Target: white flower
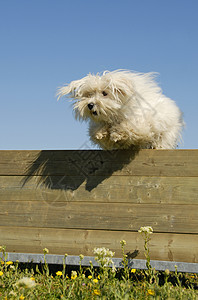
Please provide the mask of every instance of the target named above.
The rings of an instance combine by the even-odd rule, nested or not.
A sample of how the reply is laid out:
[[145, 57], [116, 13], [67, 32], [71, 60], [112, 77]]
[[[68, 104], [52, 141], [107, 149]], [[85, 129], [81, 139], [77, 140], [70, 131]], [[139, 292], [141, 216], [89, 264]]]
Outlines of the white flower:
[[146, 233], [151, 234], [153, 233], [153, 228], [150, 226], [144, 226], [146, 227], [142, 227], [137, 231], [140, 233], [144, 233], [142, 232]]
[[32, 287], [36, 286], [36, 284], [34, 280], [28, 277], [23, 277], [23, 278], [17, 281], [15, 285], [18, 287], [32, 288]]
[[115, 253], [111, 251], [107, 248], [101, 247], [103, 248], [94, 248], [95, 260], [99, 262], [102, 266], [107, 266], [113, 263], [112, 261], [112, 257], [113, 257]]
[[72, 270], [71, 272], [71, 276], [77, 276], [77, 272]]
[[94, 254], [100, 256], [104, 256], [113, 257], [115, 253], [109, 250], [108, 248], [103, 247], [101, 248], [94, 248]]
[[112, 273], [116, 273], [117, 270], [114, 264], [114, 262], [112, 268]]

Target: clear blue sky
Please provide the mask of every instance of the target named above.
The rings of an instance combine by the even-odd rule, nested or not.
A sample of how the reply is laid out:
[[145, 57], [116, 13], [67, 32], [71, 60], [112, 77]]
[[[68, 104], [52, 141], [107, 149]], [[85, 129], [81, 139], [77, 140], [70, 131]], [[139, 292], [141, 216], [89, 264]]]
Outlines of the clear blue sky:
[[127, 69], [143, 72], [155, 71], [159, 73], [158, 81], [166, 95], [175, 100], [183, 112], [186, 126], [183, 136], [184, 144], [179, 148], [198, 148], [198, 0], [52, 0], [0, 0], [0, 118], [0, 149], [87, 149], [91, 147], [87, 133], [87, 124], [77, 122], [74, 118], [70, 104], [67, 100], [56, 101], [56, 89], [63, 84], [82, 77], [89, 73], [100, 72], [104, 70]]

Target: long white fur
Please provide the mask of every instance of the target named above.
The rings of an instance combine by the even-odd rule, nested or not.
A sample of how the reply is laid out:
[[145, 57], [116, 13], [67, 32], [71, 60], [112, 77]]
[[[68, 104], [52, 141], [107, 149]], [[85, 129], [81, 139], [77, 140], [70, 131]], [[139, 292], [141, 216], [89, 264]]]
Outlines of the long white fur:
[[[122, 70], [117, 70], [112, 72], [106, 71], [101, 74], [94, 75], [90, 74], [79, 80], [73, 81], [59, 89], [58, 94], [58, 98], [67, 95], [75, 101], [73, 106], [76, 118], [80, 120], [84, 120], [89, 122], [89, 135], [93, 143], [98, 145], [104, 149], [127, 149], [133, 146], [140, 148], [167, 149], [175, 149], [181, 138], [181, 134], [184, 124], [181, 112], [173, 100], [163, 95], [161, 90], [154, 80], [154, 73], [139, 73]], [[88, 108], [89, 103], [93, 104], [93, 109]]]

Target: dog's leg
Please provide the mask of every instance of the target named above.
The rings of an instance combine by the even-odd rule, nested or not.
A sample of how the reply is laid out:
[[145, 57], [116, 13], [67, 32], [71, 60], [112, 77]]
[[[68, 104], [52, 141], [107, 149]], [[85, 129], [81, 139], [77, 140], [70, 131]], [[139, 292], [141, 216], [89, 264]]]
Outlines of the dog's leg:
[[105, 125], [98, 124], [94, 123], [91, 123], [89, 129], [89, 134], [92, 139], [97, 140], [101, 140], [107, 138], [108, 134], [109, 136], [108, 127]]
[[128, 138], [127, 134], [125, 133], [127, 132], [122, 132], [112, 131], [110, 134], [110, 140], [114, 142], [122, 141], [126, 141]]
[[113, 127], [112, 126], [110, 133], [110, 140], [114, 142], [114, 143], [118, 143], [124, 145], [125, 147], [126, 148], [132, 146], [132, 145], [137, 146], [141, 146], [144, 148], [152, 148], [153, 134], [150, 129], [146, 128], [146, 126], [143, 127], [143, 130], [141, 130], [135, 126], [133, 126], [128, 122], [123, 122]]

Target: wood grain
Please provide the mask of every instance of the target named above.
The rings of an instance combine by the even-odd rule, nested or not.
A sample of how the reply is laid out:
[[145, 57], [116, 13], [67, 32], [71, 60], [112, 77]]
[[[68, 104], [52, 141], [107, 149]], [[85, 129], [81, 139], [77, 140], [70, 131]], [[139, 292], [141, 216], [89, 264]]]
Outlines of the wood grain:
[[117, 202], [121, 203], [152, 204], [191, 204], [198, 205], [198, 177], [169, 177], [123, 176], [113, 176], [103, 179], [103, 177], [93, 176], [89, 178], [89, 185], [85, 178], [80, 176], [49, 176], [49, 184], [45, 184], [46, 179], [41, 176], [32, 176], [31, 178], [24, 176], [0, 176], [0, 201], [14, 200], [21, 201], [45, 201], [49, 204], [64, 205], [64, 203], [68, 201], [75, 202], [104, 202], [108, 203]]
[[198, 176], [198, 150], [142, 150], [138, 152], [132, 152], [125, 150], [112, 151], [92, 150], [78, 150], [74, 151], [70, 150], [60, 151], [62, 150], [52, 151], [48, 150], [44, 151], [6, 151], [2, 150], [0, 153], [0, 175], [39, 175], [43, 176], [54, 175], [80, 175], [86, 177], [92, 175], [108, 176], [115, 175], [151, 176], [175, 176], [180, 177], [185, 176]]
[[155, 232], [166, 232], [189, 233], [198, 233], [198, 209], [197, 205], [191, 205], [139, 204], [117, 203], [109, 203], [71, 202], [66, 202], [61, 206], [59, 202], [59, 206], [55, 204], [51, 205], [43, 201], [0, 201], [0, 225], [5, 226], [8, 224], [12, 226], [38, 227], [36, 226], [47, 228], [65, 228], [88, 229], [115, 230], [137, 231], [141, 226], [146, 225], [152, 226]]
[[[115, 257], [122, 257], [120, 241], [124, 239], [127, 243], [125, 247], [125, 253], [129, 252], [133, 258], [140, 259], [144, 259], [144, 248], [142, 236], [136, 232], [114, 231], [86, 230], [71, 229], [39, 228], [11, 227], [7, 226], [5, 227], [0, 227], [0, 233], [1, 239], [7, 247], [7, 252], [32, 253], [43, 253], [44, 247], [48, 248], [51, 254], [62, 254], [77, 255], [81, 254], [89, 256], [93, 256], [93, 249], [96, 247], [106, 247], [115, 252]], [[178, 261], [198, 263], [198, 235], [177, 234], [167, 233], [165, 234], [155, 233], [151, 236], [150, 247], [149, 245], [151, 259], [155, 260]]]
[[73, 255], [93, 255], [93, 248], [105, 246], [116, 252], [116, 257], [121, 257], [120, 240], [124, 239], [127, 241], [126, 252], [138, 253], [137, 258], [144, 258], [143, 251], [143, 239], [137, 231], [142, 226], [152, 226], [154, 230], [150, 244], [151, 259], [190, 262], [198, 262], [198, 150], [142, 150], [138, 152], [122, 151], [79, 150], [75, 151], [50, 151], [0, 151], [0, 238], [1, 244], [6, 245], [9, 252], [42, 253], [42, 249], [46, 247], [54, 254], [62, 254], [67, 253]]

